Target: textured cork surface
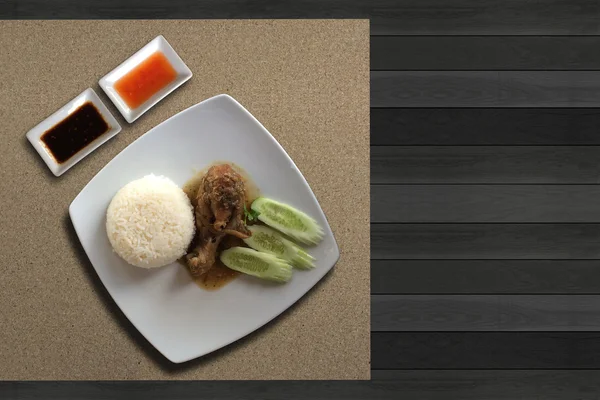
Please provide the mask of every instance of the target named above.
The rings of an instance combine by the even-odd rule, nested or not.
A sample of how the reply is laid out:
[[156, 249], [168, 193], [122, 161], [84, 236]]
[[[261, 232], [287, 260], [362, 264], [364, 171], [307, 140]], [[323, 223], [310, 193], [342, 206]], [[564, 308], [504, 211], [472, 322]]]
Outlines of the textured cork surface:
[[[370, 363], [369, 304], [369, 26], [367, 20], [307, 21], [171, 21], [58, 21], [0, 22], [0, 108], [2, 117], [0, 155], [0, 239], [0, 379], [368, 379]], [[177, 112], [219, 93], [228, 93], [238, 100], [278, 139], [306, 177], [327, 216], [340, 247], [341, 259], [335, 268], [296, 305], [257, 332], [208, 356], [180, 365], [172, 364], [158, 353], [124, 317], [105, 290], [82, 249], [68, 217], [68, 205], [102, 167], [136, 138]], [[62, 176], [55, 178], [25, 138], [26, 132], [88, 87], [93, 87], [122, 125], [124, 130]], [[164, 35], [195, 74], [191, 80], [129, 126], [96, 84], [100, 78], [160, 33]]]

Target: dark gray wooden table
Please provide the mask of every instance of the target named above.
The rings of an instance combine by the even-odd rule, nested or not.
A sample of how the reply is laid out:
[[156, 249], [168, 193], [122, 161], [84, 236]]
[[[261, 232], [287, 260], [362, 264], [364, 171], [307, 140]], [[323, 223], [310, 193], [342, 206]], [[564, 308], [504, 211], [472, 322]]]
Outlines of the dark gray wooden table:
[[0, 398], [126, 398], [143, 395], [147, 399], [174, 398], [273, 399], [600, 399], [600, 164], [600, 1], [592, 0], [299, 0], [293, 2], [228, 0], [86, 0], [0, 0], [0, 18], [371, 18], [372, 112], [371, 122], [372, 278], [372, 382], [254, 382], [0, 383]]

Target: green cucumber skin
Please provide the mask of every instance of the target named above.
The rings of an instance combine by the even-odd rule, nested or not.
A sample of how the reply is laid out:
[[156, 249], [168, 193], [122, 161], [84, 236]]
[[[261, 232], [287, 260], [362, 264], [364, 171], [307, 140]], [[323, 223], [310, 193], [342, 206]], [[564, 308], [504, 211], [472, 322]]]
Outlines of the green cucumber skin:
[[[254, 276], [258, 278], [283, 283], [288, 282], [292, 276], [292, 267], [284, 261], [272, 255], [266, 253], [262, 253], [255, 250], [241, 247], [233, 247], [222, 252], [220, 258], [223, 263], [229, 268], [248, 275]], [[241, 266], [245, 262], [253, 262], [258, 263], [262, 271], [253, 270], [247, 266]]]
[[[323, 230], [313, 218], [289, 205], [270, 199], [264, 197], [260, 197], [251, 204], [251, 209], [259, 213], [258, 218], [261, 221], [285, 234], [295, 240], [308, 245], [316, 245], [323, 239]], [[274, 215], [270, 207], [277, 207], [287, 214], [287, 220], [279, 215]], [[291, 221], [292, 226], [288, 226]]]
[[299, 246], [285, 238], [282, 234], [275, 230], [266, 226], [254, 225], [247, 228], [252, 232], [252, 236], [243, 240], [247, 245], [258, 251], [265, 252], [286, 260], [291, 263], [294, 267], [301, 269], [311, 269], [315, 267], [314, 262], [315, 259]]
[[311, 269], [315, 268], [314, 260], [315, 260], [313, 257], [303, 251], [301, 252], [303, 253], [298, 253], [296, 257], [294, 257], [291, 261], [293, 266], [294, 266], [300, 269]]
[[[250, 237], [244, 240], [245, 243], [254, 249], [260, 251], [272, 254], [278, 257], [286, 259], [287, 247], [282, 238], [275, 236], [274, 232], [265, 231], [264, 228], [259, 228], [255, 226], [249, 226], [248, 229], [253, 233]], [[269, 238], [265, 238], [264, 236], [270, 236]]]

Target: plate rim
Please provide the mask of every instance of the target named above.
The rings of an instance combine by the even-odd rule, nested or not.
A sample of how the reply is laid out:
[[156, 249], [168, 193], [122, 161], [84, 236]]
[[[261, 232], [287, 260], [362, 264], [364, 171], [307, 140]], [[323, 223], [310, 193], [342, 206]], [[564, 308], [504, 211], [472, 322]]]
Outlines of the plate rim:
[[[330, 224], [318, 200], [304, 176], [290, 156], [276, 139], [246, 108], [230, 95], [226, 94], [218, 94], [193, 105], [183, 110], [163, 121], [143, 134], [123, 149], [101, 169], [90, 180], [81, 190], [69, 205], [69, 216], [78, 238], [97, 276], [115, 304], [127, 319], [148, 342], [160, 353], [171, 362], [177, 364], [187, 362], [202, 357], [227, 346], [247, 336], [261, 328], [279, 316], [295, 304], [303, 297], [332, 270], [339, 260], [341, 255], [338, 244]], [[319, 271], [313, 270], [314, 274], [318, 272], [318, 277], [313, 284], [309, 285], [299, 296], [295, 297], [283, 308], [278, 312], [268, 315], [265, 319], [261, 319], [257, 326], [249, 331], [241, 330], [241, 334], [222, 344], [215, 346], [204, 352], [189, 354], [184, 357], [173, 357], [154, 343], [145, 332], [145, 329], [141, 329], [129, 316], [126, 310], [113, 295], [110, 289], [105, 283], [94, 264], [89, 258], [86, 246], [80, 239], [80, 230], [73, 216], [75, 207], [81, 200], [83, 193], [87, 191], [94, 180], [129, 148], [146, 135], [157, 129], [172, 119], [203, 105], [208, 102], [215, 101], [222, 98], [229, 100], [256, 123], [260, 126], [263, 132], [267, 134], [275, 145], [285, 154], [300, 177], [303, 184], [317, 204], [322, 217], [327, 223], [326, 227], [332, 238], [334, 255], [332, 263]]]

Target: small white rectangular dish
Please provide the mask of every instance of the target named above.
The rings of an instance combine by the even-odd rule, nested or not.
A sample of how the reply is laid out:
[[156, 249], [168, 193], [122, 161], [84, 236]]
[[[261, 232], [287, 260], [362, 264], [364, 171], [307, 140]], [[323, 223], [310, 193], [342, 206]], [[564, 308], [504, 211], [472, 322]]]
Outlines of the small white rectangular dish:
[[[117, 121], [92, 88], [88, 88], [53, 114], [29, 131], [26, 136], [29, 141], [33, 146], [55, 176], [61, 175], [88, 155], [104, 143], [121, 131], [121, 127]], [[92, 103], [100, 113], [102, 117], [109, 127], [107, 131], [80, 150], [64, 162], [60, 163], [56, 160], [50, 151], [44, 144], [41, 139], [46, 132], [65, 119], [83, 105], [88, 102]]]
[[[107, 95], [128, 123], [132, 123], [147, 111], [191, 78], [193, 74], [187, 66], [163, 36], [160, 35], [154, 39], [106, 75], [100, 79], [99, 85]], [[157, 51], [162, 52], [173, 68], [175, 69], [176, 75], [175, 79], [157, 92], [146, 101], [136, 108], [130, 108], [125, 101], [119, 94], [115, 87], [116, 82], [139, 65], [150, 56]]]
[[[150, 343], [170, 361], [180, 363], [199, 357], [225, 346], [249, 334], [269, 322], [295, 303], [329, 272], [340, 256], [339, 249], [327, 220], [316, 198], [304, 177], [289, 156], [273, 136], [241, 105], [229, 95], [218, 95], [184, 110], [153, 128], [130, 145], [105, 166], [82, 190], [69, 207], [70, 216], [77, 235], [90, 261], [107, 290], [128, 319]], [[161, 268], [145, 269], [129, 265], [113, 251], [106, 232], [106, 214], [109, 203], [118, 190], [131, 181], [151, 174], [167, 176], [181, 187], [198, 171], [216, 161], [228, 161], [242, 167], [258, 187], [261, 194], [298, 208], [314, 218], [324, 231], [323, 241], [307, 250], [316, 259], [314, 270], [295, 270], [292, 279], [285, 284], [273, 284], [243, 274], [217, 291], [205, 291], [193, 281], [186, 267], [176, 262]], [[266, 363], [270, 354], [263, 354]]]

